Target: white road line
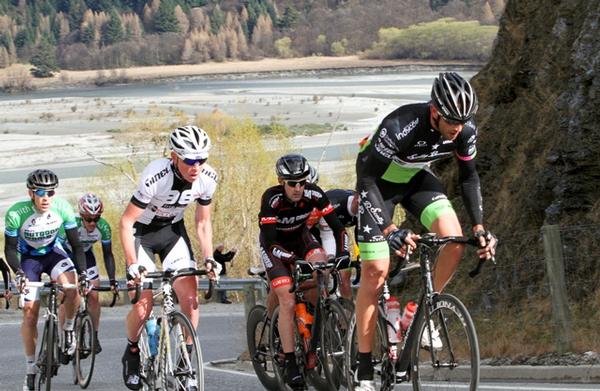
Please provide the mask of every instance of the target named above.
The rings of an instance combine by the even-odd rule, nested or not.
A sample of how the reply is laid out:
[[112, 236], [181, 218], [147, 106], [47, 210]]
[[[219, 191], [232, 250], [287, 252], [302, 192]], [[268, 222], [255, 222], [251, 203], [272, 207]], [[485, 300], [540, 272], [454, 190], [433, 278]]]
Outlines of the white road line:
[[243, 372], [239, 371], [226, 369], [218, 368], [213, 367], [211, 364], [204, 364], [204, 369], [214, 371], [227, 373], [235, 375], [241, 375], [250, 377], [257, 378], [256, 374]]
[[[491, 389], [495, 390], [528, 391], [578, 391], [593, 390], [590, 388], [564, 388], [564, 386], [557, 385], [557, 387], [537, 386], [518, 386], [510, 384], [504, 385], [494, 385], [490, 384], [480, 383], [479, 389], [486, 390]], [[438, 389], [467, 389], [470, 387], [466, 384], [462, 385], [448, 385], [446, 386], [437, 384], [432, 387]], [[400, 389], [412, 389], [412, 385], [409, 384], [399, 385]], [[432, 383], [422, 383], [426, 387]]]

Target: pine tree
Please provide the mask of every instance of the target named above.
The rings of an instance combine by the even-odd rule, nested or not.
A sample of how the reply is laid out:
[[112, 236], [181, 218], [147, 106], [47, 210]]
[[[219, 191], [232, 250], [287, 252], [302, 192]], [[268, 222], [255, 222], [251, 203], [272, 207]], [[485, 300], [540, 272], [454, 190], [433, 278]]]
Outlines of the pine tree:
[[56, 49], [45, 36], [40, 41], [40, 43], [30, 61], [34, 67], [30, 69], [30, 71], [34, 77], [52, 77], [54, 72], [59, 71], [56, 58]]
[[102, 33], [102, 40], [104, 45], [110, 45], [119, 42], [123, 39], [124, 33], [122, 24], [119, 16], [116, 10], [113, 7], [110, 12], [110, 20], [103, 26]]
[[95, 30], [92, 24], [90, 22], [89, 24], [82, 28], [80, 35], [80, 41], [85, 44], [88, 45], [93, 42], [95, 41]]
[[225, 21], [225, 16], [217, 3], [210, 16], [210, 18], [211, 30], [213, 34], [218, 34], [220, 28], [224, 25]]
[[175, 14], [174, 8], [175, 8], [171, 1], [163, 0], [165, 1], [161, 1], [160, 5], [154, 17], [154, 30], [159, 33], [172, 32], [179, 32], [179, 28], [178, 21]]
[[283, 16], [278, 21], [278, 27], [283, 28], [281, 29], [293, 27], [297, 22], [299, 18], [300, 14], [293, 5], [290, 5], [285, 8]]

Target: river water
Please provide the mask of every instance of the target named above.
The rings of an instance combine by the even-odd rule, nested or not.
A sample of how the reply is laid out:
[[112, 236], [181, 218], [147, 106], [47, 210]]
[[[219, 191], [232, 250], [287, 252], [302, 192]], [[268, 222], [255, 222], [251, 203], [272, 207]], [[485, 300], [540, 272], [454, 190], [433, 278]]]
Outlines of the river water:
[[[0, 94], [0, 108], [4, 116], [0, 119], [0, 199], [0, 214], [5, 210], [6, 204], [23, 195], [22, 185], [28, 172], [37, 167], [51, 168], [63, 179], [76, 180], [94, 175], [101, 166], [89, 154], [101, 160], [108, 160], [126, 155], [132, 148], [115, 140], [113, 132], [127, 132], [143, 121], [159, 121], [167, 123], [186, 115], [190, 120], [197, 114], [218, 110], [235, 117], [248, 118], [259, 124], [267, 124], [274, 121], [287, 125], [324, 124], [334, 131], [314, 136], [295, 136], [292, 145], [310, 160], [338, 161], [351, 158], [356, 152], [357, 141], [374, 130], [383, 117], [400, 105], [428, 99], [432, 81], [439, 71], [426, 70], [357, 75], [290, 77], [277, 77], [219, 80], [215, 79], [185, 78], [148, 84], [121, 85], [97, 88], [79, 88], [46, 90], [14, 95]], [[463, 71], [464, 77], [472, 77], [474, 71]]]

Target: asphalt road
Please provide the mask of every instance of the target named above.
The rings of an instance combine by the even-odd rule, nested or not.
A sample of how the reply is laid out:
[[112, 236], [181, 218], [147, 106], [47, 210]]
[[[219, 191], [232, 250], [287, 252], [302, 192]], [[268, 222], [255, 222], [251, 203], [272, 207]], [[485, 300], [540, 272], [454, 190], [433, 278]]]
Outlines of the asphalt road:
[[[201, 308], [200, 338], [205, 364], [205, 391], [228, 390], [263, 390], [252, 370], [233, 370], [227, 365], [211, 365], [211, 361], [219, 362], [238, 357], [246, 348], [243, 305], [223, 305], [210, 303]], [[103, 351], [97, 358], [94, 375], [88, 390], [126, 390], [122, 382], [120, 360], [125, 345], [124, 318], [127, 311], [126, 307], [113, 309], [105, 308], [101, 322], [100, 335]], [[20, 313], [12, 310], [7, 311], [1, 310], [0, 315], [0, 391], [13, 391], [22, 389], [24, 374], [24, 358], [19, 330], [20, 320]], [[523, 390], [532, 391], [563, 391], [600, 390], [600, 385], [579, 384], [523, 383], [483, 383], [479, 389], [483, 391]], [[72, 384], [70, 367], [60, 367], [58, 376], [53, 379], [53, 390], [79, 390], [78, 386]], [[398, 385], [395, 390], [411, 390], [411, 385]], [[38, 325], [41, 332], [42, 323]]]

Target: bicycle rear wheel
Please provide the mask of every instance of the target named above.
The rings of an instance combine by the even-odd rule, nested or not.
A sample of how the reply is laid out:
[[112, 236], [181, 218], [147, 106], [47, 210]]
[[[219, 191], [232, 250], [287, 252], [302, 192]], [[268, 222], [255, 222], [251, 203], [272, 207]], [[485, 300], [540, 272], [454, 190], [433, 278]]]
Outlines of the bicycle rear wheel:
[[196, 333], [187, 317], [177, 311], [168, 315], [168, 329], [166, 333], [161, 330], [161, 338], [159, 352], [160, 361], [159, 366], [159, 373], [163, 388], [169, 390], [190, 390], [195, 386], [198, 391], [204, 391], [204, 380], [202, 356], [200, 345], [198, 341]]
[[36, 391], [51, 391], [51, 378], [55, 375], [57, 370], [58, 342], [57, 325], [53, 318], [48, 317], [45, 323], [42, 340], [39, 351], [37, 360], [39, 371], [36, 383]]
[[320, 346], [320, 357], [324, 373], [327, 380], [330, 390], [339, 389], [340, 385], [345, 384], [344, 360], [345, 356], [345, 342], [349, 327], [349, 321], [345, 310], [339, 302], [334, 300], [329, 300], [324, 304], [323, 319], [321, 323]]
[[266, 307], [262, 305], [255, 305], [249, 313], [247, 323], [247, 340], [249, 355], [256, 374], [259, 380], [266, 389], [271, 391], [275, 391], [279, 389], [278, 382], [274, 370], [269, 347], [270, 325], [270, 320], [267, 319], [266, 312]]
[[95, 328], [91, 316], [87, 311], [84, 314], [77, 317], [77, 321], [75, 329], [76, 331], [77, 344], [74, 358], [75, 362], [75, 369], [79, 386], [83, 389], [87, 388], [91, 380], [93, 374], [95, 359]]
[[430, 318], [433, 325], [431, 338], [424, 311], [421, 312], [414, 329], [416, 338], [413, 344], [411, 374], [414, 390], [442, 390], [446, 391], [465, 390], [475, 391], [478, 387], [479, 381], [479, 351], [477, 337], [473, 322], [465, 306], [456, 297], [446, 294], [442, 294], [435, 297], [433, 301], [433, 308]]
[[[377, 314], [377, 319], [375, 332], [371, 343], [372, 349], [372, 361], [374, 369], [374, 379], [379, 390], [386, 391], [392, 390], [395, 382], [395, 370], [388, 356], [388, 346], [387, 330], [385, 320], [380, 314]], [[356, 314], [354, 314], [350, 320], [349, 329], [349, 334], [346, 339], [345, 356], [345, 360], [346, 370], [345, 368], [347, 390], [353, 391], [355, 387], [355, 373], [358, 369], [358, 344], [357, 333]]]

